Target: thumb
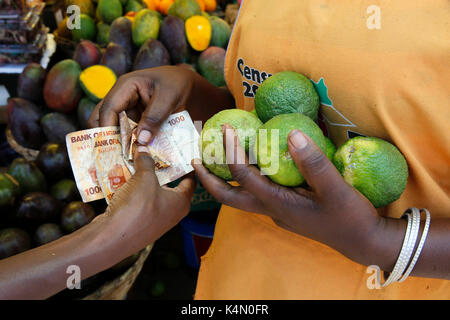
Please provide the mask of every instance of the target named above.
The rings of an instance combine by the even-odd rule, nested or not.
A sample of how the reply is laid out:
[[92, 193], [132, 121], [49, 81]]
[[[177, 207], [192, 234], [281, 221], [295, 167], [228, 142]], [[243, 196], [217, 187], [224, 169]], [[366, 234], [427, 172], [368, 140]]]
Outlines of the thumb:
[[340, 184], [343, 182], [342, 178], [337, 170], [332, 163], [310, 137], [298, 130], [292, 130], [288, 136], [288, 145], [289, 151], [300, 172], [302, 173], [308, 183], [314, 191], [320, 194], [327, 194], [335, 192]]
[[138, 146], [134, 154], [134, 164], [136, 171], [135, 175], [136, 174], [141, 175], [148, 175], [152, 182], [158, 182], [157, 179], [155, 172], [155, 165], [153, 160], [149, 152], [147, 147], [143, 146]]

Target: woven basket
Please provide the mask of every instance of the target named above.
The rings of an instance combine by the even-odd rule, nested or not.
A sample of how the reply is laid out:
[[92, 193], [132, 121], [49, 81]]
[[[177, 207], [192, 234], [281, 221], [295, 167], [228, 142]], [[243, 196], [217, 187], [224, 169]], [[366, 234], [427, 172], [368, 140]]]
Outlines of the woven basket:
[[99, 288], [95, 291], [82, 299], [83, 300], [122, 300], [126, 299], [127, 293], [131, 288], [139, 274], [147, 258], [153, 247], [153, 244], [149, 244], [146, 248], [142, 250], [136, 262], [124, 273], [120, 276], [113, 280], [106, 283]]
[[20, 145], [15, 139], [12, 134], [11, 130], [8, 128], [6, 128], [6, 138], [12, 149], [21, 155], [26, 159], [30, 161], [34, 161], [37, 157], [39, 153], [39, 150], [32, 149], [26, 148]]

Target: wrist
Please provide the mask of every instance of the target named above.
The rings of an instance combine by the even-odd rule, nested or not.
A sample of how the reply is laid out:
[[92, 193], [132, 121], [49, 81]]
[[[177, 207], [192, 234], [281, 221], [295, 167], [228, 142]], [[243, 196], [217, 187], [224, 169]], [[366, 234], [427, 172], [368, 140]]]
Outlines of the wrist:
[[368, 237], [366, 244], [367, 248], [366, 265], [375, 265], [379, 266], [381, 270], [391, 272], [399, 255], [406, 232], [406, 225], [407, 223], [405, 219], [398, 219], [381, 217], [374, 229]]

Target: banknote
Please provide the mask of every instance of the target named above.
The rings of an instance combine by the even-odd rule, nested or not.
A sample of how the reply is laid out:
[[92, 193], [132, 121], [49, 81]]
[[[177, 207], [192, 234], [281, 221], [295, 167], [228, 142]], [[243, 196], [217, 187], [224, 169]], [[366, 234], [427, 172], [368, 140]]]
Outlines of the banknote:
[[104, 198], [102, 190], [99, 183], [94, 151], [96, 138], [99, 137], [104, 137], [105, 139], [109, 137], [115, 138], [120, 134], [119, 127], [115, 126], [104, 127], [85, 130], [69, 133], [66, 137], [66, 144], [71, 165], [75, 180], [83, 202], [88, 202]]
[[[115, 193], [135, 172], [133, 161], [133, 151], [137, 144], [136, 133], [137, 123], [127, 117], [126, 113], [122, 112], [119, 116], [119, 126], [103, 127], [69, 133], [66, 137], [66, 142], [69, 156], [78, 189], [84, 202], [88, 202], [104, 198], [109, 202]], [[192, 171], [191, 160], [200, 157], [198, 145], [199, 135], [187, 111], [172, 114], [161, 127], [158, 133], [147, 147], [155, 163], [155, 173], [161, 186], [177, 179]]]

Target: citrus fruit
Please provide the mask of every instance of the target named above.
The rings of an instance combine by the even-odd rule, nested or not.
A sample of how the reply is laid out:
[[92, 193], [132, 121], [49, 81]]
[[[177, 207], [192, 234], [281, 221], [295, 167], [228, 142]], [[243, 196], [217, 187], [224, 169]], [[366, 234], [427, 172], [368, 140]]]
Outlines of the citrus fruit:
[[232, 176], [226, 163], [226, 156], [223, 144], [223, 139], [222, 126], [228, 123], [235, 129], [241, 146], [248, 152], [250, 146], [254, 145], [257, 129], [263, 124], [253, 113], [238, 109], [227, 109], [216, 114], [206, 121], [202, 131], [200, 140], [203, 164], [214, 174], [219, 177], [226, 180], [231, 180]]
[[362, 193], [377, 208], [382, 207], [398, 199], [404, 190], [406, 186], [408, 175], [408, 168], [406, 160], [397, 148], [388, 142], [378, 138], [372, 137], [361, 137], [359, 136], [351, 139], [344, 143], [335, 153], [333, 161], [336, 167], [342, 175], [345, 181]]
[[332, 141], [327, 137], [325, 137], [326, 143], [326, 154], [327, 158], [331, 161], [333, 161], [333, 158], [336, 151], [336, 148]]
[[256, 155], [257, 163], [262, 172], [267, 175], [273, 181], [278, 184], [292, 187], [301, 185], [305, 180], [303, 176], [298, 169], [289, 152], [287, 142], [288, 135], [290, 131], [297, 129], [301, 131], [312, 139], [325, 154], [326, 152], [326, 143], [325, 138], [320, 128], [313, 120], [301, 113], [289, 113], [275, 116], [258, 129], [257, 140], [252, 153]]
[[288, 71], [284, 71], [275, 74], [269, 78], [265, 79], [257, 91], [255, 97], [255, 108], [260, 119], [264, 122], [279, 114], [294, 113], [302, 113], [314, 120], [317, 119], [320, 102], [319, 97], [313, 85], [309, 79], [303, 75], [295, 72]]

